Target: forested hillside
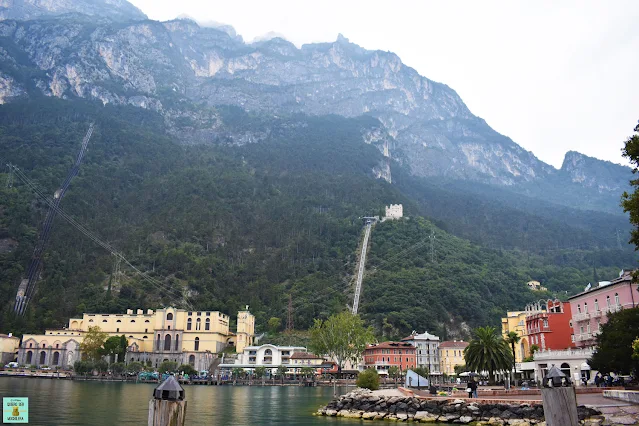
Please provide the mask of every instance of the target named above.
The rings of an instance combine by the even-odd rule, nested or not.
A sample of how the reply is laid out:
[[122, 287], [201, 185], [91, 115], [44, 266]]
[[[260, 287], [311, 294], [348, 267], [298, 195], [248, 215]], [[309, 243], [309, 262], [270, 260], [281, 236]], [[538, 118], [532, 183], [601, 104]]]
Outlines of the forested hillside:
[[[391, 165], [400, 182], [395, 186], [375, 177], [373, 170], [385, 161], [376, 146], [364, 143], [364, 135], [380, 125], [374, 118], [310, 117], [299, 115], [272, 117], [249, 115], [236, 108], [218, 108], [224, 123], [216, 144], [183, 146], [167, 135], [161, 115], [134, 107], [114, 107], [77, 100], [67, 101], [40, 98], [33, 101], [0, 106], [0, 158], [17, 166], [49, 196], [58, 188], [72, 164], [90, 121], [97, 125], [84, 162], [61, 205], [68, 214], [123, 253], [132, 263], [162, 283], [159, 287], [141, 279], [123, 264], [116, 275], [114, 257], [58, 217], [46, 255], [38, 293], [24, 321], [14, 318], [10, 310], [17, 286], [27, 266], [46, 207], [19, 179], [7, 188], [7, 174], [0, 174], [0, 284], [3, 331], [22, 332], [63, 325], [68, 317], [85, 311], [121, 312], [128, 308], [150, 308], [187, 302], [199, 309], [221, 310], [232, 315], [247, 303], [256, 315], [258, 329], [264, 329], [268, 317], [285, 317], [289, 294], [293, 300], [295, 328], [306, 329], [314, 320], [345, 308], [352, 297], [351, 277], [362, 225], [360, 216], [380, 213], [388, 203], [402, 203], [410, 221], [379, 224], [372, 235], [371, 266], [379, 266], [365, 279], [362, 314], [382, 333], [397, 334], [425, 328], [451, 334], [463, 332], [463, 323], [472, 326], [496, 322], [505, 309], [521, 308], [523, 303], [542, 297], [525, 289], [527, 279], [538, 279], [558, 294], [576, 291], [593, 279], [594, 266], [602, 280], [635, 262], [632, 250], [613, 250], [597, 241], [599, 227], [574, 226], [529, 212], [519, 227], [502, 218], [522, 211], [495, 201], [485, 201], [491, 216], [452, 186], [433, 192], [428, 181], [410, 177], [398, 163]], [[432, 229], [436, 236], [434, 262], [430, 261], [430, 245], [406, 252], [399, 260], [383, 262], [426, 238]], [[226, 134], [243, 134], [247, 129], [265, 135], [257, 142], [237, 146]], [[529, 240], [518, 238], [530, 228], [550, 251], [525, 250]], [[567, 233], [580, 244], [558, 245]], [[428, 221], [419, 216], [429, 216], [434, 204], [443, 209]], [[480, 242], [490, 237], [489, 249], [468, 241]], [[451, 210], [450, 221], [442, 211]]]

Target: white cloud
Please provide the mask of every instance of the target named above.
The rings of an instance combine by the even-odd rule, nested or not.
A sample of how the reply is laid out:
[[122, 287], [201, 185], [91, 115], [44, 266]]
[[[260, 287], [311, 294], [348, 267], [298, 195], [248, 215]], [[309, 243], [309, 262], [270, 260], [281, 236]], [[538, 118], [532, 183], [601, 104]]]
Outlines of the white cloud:
[[131, 0], [152, 19], [167, 20], [185, 13], [203, 21], [214, 21], [232, 25], [245, 40], [252, 40], [272, 32], [280, 34], [297, 45], [320, 41], [333, 41], [339, 32], [364, 48], [394, 51], [407, 64], [428, 78], [445, 83], [457, 91], [473, 113], [485, 119], [496, 130], [508, 136], [543, 160], [560, 167], [565, 151], [573, 150], [622, 164], [620, 150], [639, 118], [639, 80], [636, 75], [639, 64], [639, 34], [634, 27], [639, 17], [639, 2], [630, 0], [605, 2], [588, 0], [519, 2], [507, 1], [360, 1], [327, 0], [320, 2], [283, 0], [259, 1]]

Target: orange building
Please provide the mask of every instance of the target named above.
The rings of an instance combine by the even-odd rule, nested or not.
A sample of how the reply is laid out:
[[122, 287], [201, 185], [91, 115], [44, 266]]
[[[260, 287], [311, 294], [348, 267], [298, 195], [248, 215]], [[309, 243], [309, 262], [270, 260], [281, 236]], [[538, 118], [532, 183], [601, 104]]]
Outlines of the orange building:
[[402, 372], [416, 367], [416, 348], [411, 344], [407, 342], [395, 342], [389, 341], [376, 344], [368, 345], [364, 352], [364, 362], [366, 368], [373, 368], [377, 370], [379, 374], [388, 374], [388, 371], [391, 366], [397, 366]]

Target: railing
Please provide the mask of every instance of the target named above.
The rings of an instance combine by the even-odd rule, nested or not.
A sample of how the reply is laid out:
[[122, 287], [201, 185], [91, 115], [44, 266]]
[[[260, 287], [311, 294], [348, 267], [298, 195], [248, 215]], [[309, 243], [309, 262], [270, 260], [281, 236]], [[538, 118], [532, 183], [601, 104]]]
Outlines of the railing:
[[[564, 359], [577, 358], [575, 359], [583, 358], [587, 359], [591, 357], [594, 351], [594, 348], [583, 348], [579, 349], [553, 350], [537, 351], [534, 356], [536, 361], [547, 359]], [[574, 340], [578, 340], [579, 335], [576, 335]]]
[[578, 313], [574, 315], [573, 318], [576, 321], [582, 321], [590, 319], [590, 314], [588, 313]]
[[550, 332], [551, 330], [552, 329], [548, 326], [545, 326], [541, 327], [534, 327], [528, 330], [528, 334], [538, 333], [543, 332]]
[[584, 334], [579, 334], [575, 336], [575, 340], [578, 341], [584, 341], [592, 339], [593, 337], [592, 333], [582, 333]]

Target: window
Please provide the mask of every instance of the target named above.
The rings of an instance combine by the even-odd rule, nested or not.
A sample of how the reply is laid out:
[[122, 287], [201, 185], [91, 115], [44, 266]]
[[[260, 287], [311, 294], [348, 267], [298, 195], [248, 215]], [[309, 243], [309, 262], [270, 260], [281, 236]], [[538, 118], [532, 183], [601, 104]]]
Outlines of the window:
[[121, 323], [121, 320], [117, 319], [119, 320], [116, 320], [116, 323]]
[[27, 354], [26, 364], [30, 364], [32, 363], [33, 353], [32, 351], [28, 351]]
[[116, 328], [116, 332], [119, 332], [119, 328]]
[[32, 348], [33, 347], [33, 343], [29, 343], [29, 347]]
[[581, 307], [578, 303], [577, 307], [578, 309], [578, 313], [581, 313]]
[[199, 318], [197, 318], [196, 323], [196, 330], [201, 330], [201, 319]]
[[584, 333], [584, 329], [583, 326], [580, 326], [580, 334], [583, 334]]
[[587, 326], [587, 333], [590, 334], [591, 332], [590, 323], [588, 323]]
[[159, 352], [161, 345], [161, 336], [159, 333], [157, 336], [156, 347], [156, 348]]
[[134, 336], [132, 335], [127, 336], [130, 338], [134, 338]]
[[175, 350], [178, 351], [179, 351], [179, 335], [176, 335], [175, 340]]
[[164, 345], [164, 350], [166, 351], [170, 351], [171, 349], [171, 336], [172, 335], [168, 334], [165, 336]]
[[172, 329], [171, 328], [170, 324], [169, 326], [168, 324], [168, 330]]
[[201, 316], [202, 312], [197, 312], [196, 314], [197, 316]]
[[192, 329], [192, 319], [190, 318], [188, 318], [187, 323], [187, 331], [188, 331]]
[[615, 302], [617, 306], [620, 306], [620, 301], [618, 293], [616, 293], [615, 296]]
[[192, 312], [188, 312], [187, 314], [188, 316], [192, 316]]
[[129, 322], [134, 323], [135, 323], [135, 320], [132, 320]]
[[145, 323], [149, 323], [151, 322], [147, 319], [146, 321], [145, 319]]
[[586, 301], [584, 304], [584, 312], [587, 313], [588, 313], [588, 305]]
[[93, 319], [90, 319], [89, 321], [90, 323], [94, 322]]
[[594, 304], [595, 313], [596, 312], [600, 311], [599, 310], [598, 299], [595, 299]]
[[194, 366], [195, 362], [195, 355], [190, 355], [189, 358], [189, 364], [192, 366]]
[[210, 320], [211, 319], [207, 318], [205, 324], [205, 330], [210, 330]]
[[143, 339], [147, 339], [147, 336], [143, 336]]
[[173, 320], [173, 315], [172, 313], [168, 313], [167, 316], [167, 321], [169, 321]]
[[543, 325], [545, 328], [549, 327], [549, 324], [548, 319], [544, 319], [543, 321]]
[[608, 309], [610, 306], [610, 296], [607, 296], [606, 298], [607, 304]]
[[199, 346], [200, 340], [199, 342], [199, 337], [196, 337], [195, 339], [195, 343], [194, 350], [197, 351], [199, 350]]
[[210, 316], [210, 312], [206, 312], [206, 316]]
[[145, 329], [145, 333], [148, 333], [148, 329], [146, 327]]

